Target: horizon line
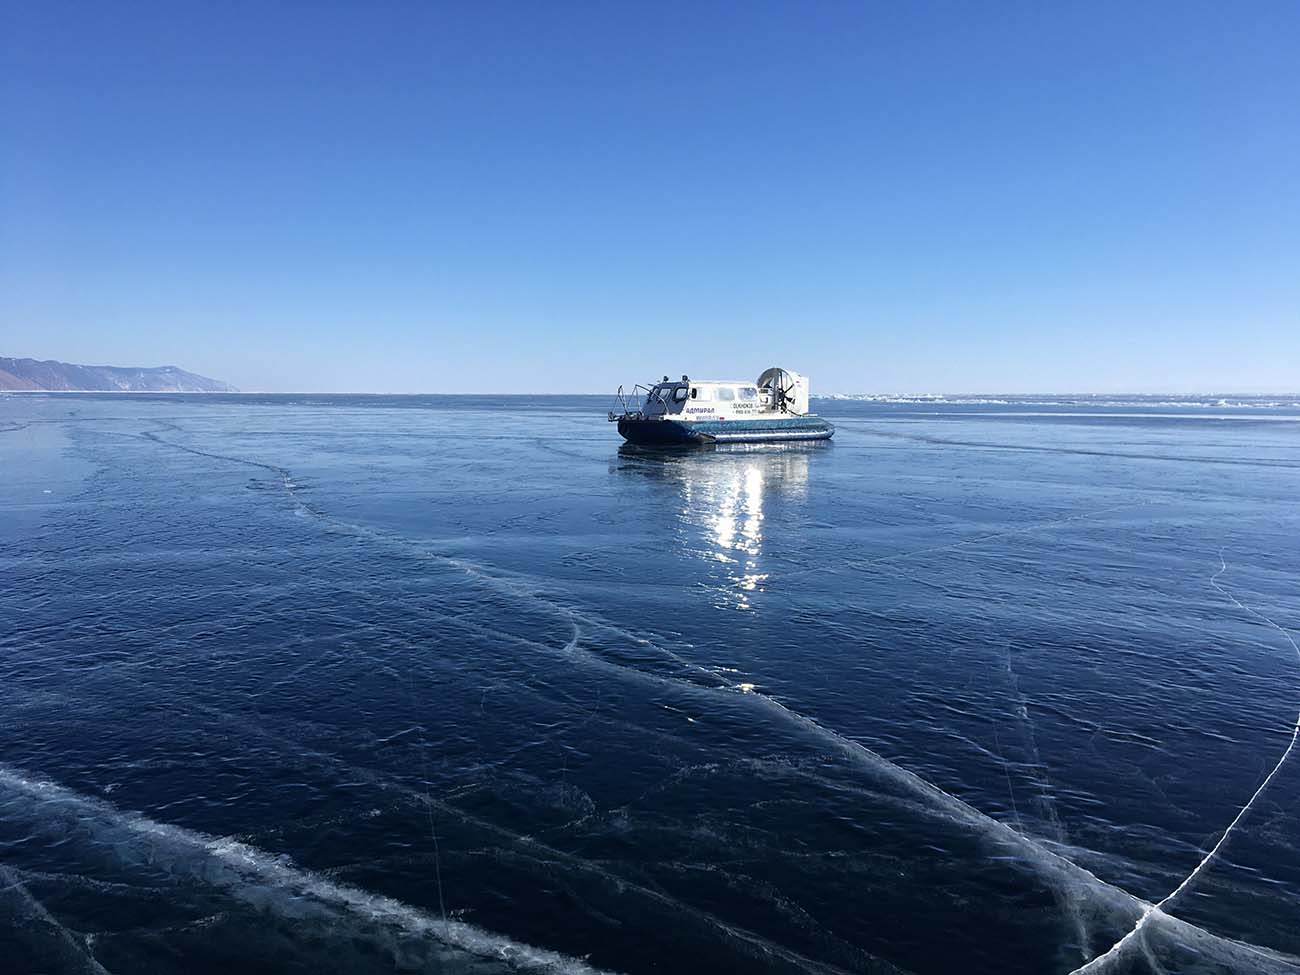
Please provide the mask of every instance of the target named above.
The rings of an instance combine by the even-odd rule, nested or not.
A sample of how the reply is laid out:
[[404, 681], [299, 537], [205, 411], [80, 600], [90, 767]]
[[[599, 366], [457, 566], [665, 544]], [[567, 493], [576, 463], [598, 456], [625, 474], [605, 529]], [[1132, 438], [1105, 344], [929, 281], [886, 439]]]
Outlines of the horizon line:
[[[535, 392], [467, 391], [451, 393], [422, 391], [381, 391], [310, 389], [288, 390], [217, 390], [13, 389], [0, 391], [0, 395], [53, 394], [219, 396], [282, 395], [385, 396], [506, 396], [514, 397], [535, 396], [561, 397], [566, 396], [617, 396], [608, 392]], [[916, 399], [1011, 397], [1016, 398], [1040, 397], [1059, 398], [1069, 397], [1090, 398], [1140, 397], [1229, 398], [1255, 399], [1269, 397], [1300, 399], [1300, 392], [1290, 391], [1245, 392], [1220, 390], [1208, 392], [1172, 391], [1146, 392], [1093, 392], [1089, 391], [1043, 392], [972, 391], [954, 392], [839, 392], [811, 394], [810, 399], [824, 399], [868, 397]]]

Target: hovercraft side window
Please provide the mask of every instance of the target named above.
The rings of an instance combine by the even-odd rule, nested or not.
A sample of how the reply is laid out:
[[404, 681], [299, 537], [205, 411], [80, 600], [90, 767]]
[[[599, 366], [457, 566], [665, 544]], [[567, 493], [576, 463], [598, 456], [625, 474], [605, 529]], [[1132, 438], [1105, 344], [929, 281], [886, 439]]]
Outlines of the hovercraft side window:
[[724, 401], [731, 401], [735, 399], [735, 391], [732, 387], [719, 386], [716, 391], [718, 399]]
[[739, 398], [743, 401], [755, 401], [758, 397], [758, 393], [756, 387], [742, 387], [739, 392]]

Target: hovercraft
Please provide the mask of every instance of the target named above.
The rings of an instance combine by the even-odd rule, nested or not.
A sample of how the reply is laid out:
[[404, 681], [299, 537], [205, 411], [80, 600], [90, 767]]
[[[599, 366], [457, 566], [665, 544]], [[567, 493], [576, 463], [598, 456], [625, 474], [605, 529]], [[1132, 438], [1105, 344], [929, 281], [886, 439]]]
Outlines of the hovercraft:
[[680, 381], [671, 381], [667, 376], [652, 385], [636, 385], [630, 398], [619, 389], [621, 412], [609, 412], [608, 420], [617, 423], [620, 435], [631, 444], [647, 446], [682, 446], [737, 442], [749, 443], [824, 440], [833, 436], [833, 425], [809, 411], [810, 385], [807, 377], [776, 367], [765, 370], [754, 382], [723, 380], [693, 380], [683, 374]]

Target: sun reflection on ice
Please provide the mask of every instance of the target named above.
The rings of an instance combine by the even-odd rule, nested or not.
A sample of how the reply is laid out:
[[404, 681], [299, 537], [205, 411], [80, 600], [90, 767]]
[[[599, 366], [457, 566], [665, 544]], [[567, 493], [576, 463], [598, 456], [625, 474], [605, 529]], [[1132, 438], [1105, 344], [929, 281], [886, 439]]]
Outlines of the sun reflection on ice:
[[808, 453], [760, 452], [751, 450], [729, 457], [716, 452], [701, 457], [699, 464], [683, 465], [682, 520], [688, 524], [702, 524], [707, 548], [705, 556], [725, 567], [726, 583], [717, 590], [719, 605], [744, 610], [753, 609], [753, 595], [763, 592], [770, 575], [763, 565], [765, 495], [772, 489], [802, 493], [806, 487], [808, 472]]
[[[751, 609], [748, 593], [759, 591], [768, 574], [758, 571], [762, 540], [764, 473], [758, 465], [752, 463], [718, 480], [717, 490], [701, 492], [710, 506], [707, 521], [711, 529], [709, 539], [715, 547], [713, 557], [722, 564], [737, 567], [728, 571], [730, 598], [726, 601], [740, 609]], [[683, 518], [689, 518], [691, 512], [683, 511]]]
[[676, 484], [678, 495], [676, 538], [683, 560], [701, 560], [708, 564], [707, 580], [700, 580], [719, 608], [753, 611], [757, 599], [772, 582], [774, 569], [779, 572], [782, 557], [763, 551], [770, 543], [768, 524], [774, 500], [791, 500], [807, 496], [811, 456], [828, 448], [824, 445], [734, 445], [696, 451], [659, 452], [624, 446], [619, 456], [633, 462], [611, 469], [635, 473]]

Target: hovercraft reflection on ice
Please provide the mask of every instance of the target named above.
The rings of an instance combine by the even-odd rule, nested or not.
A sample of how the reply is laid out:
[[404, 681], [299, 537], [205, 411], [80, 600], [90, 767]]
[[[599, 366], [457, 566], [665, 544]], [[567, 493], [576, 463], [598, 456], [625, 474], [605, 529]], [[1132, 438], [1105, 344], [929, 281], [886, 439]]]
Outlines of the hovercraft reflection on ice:
[[670, 381], [667, 377], [652, 386], [635, 386], [633, 396], [644, 390], [644, 401], [638, 409], [630, 405], [620, 386], [619, 396], [622, 413], [609, 412], [609, 420], [618, 424], [618, 432], [630, 443], [641, 445], [688, 445], [733, 442], [760, 442], [822, 440], [832, 437], [834, 426], [809, 411], [809, 378], [776, 367], [765, 370], [755, 382], [711, 380], [692, 380], [684, 374], [679, 382]]

